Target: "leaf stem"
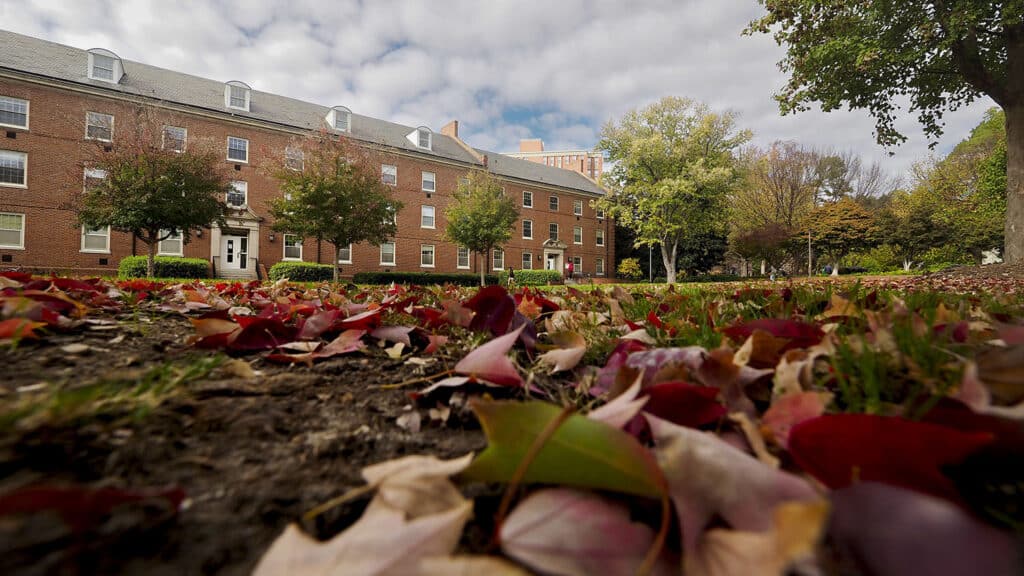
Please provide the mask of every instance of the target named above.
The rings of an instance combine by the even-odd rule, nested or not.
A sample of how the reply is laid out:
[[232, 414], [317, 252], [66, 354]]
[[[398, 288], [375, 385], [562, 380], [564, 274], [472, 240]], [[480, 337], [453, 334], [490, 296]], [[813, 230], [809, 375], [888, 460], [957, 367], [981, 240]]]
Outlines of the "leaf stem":
[[380, 385], [376, 388], [383, 389], [391, 389], [403, 387], [414, 384], [426, 382], [430, 382], [439, 377], [454, 374], [454, 369], [449, 369], [429, 376], [425, 376], [416, 378], [393, 384]]
[[660, 528], [643, 562], [637, 571], [637, 576], [645, 576], [652, 573], [659, 557], [664, 546], [671, 523], [671, 507], [669, 495], [667, 490], [662, 492], [661, 498], [662, 508], [661, 523]]
[[500, 545], [500, 532], [505, 517], [510, 507], [514, 493], [531, 465], [547, 442], [557, 431], [561, 426], [575, 411], [572, 406], [565, 406], [560, 413], [550, 421], [535, 439], [518, 465], [510, 479], [495, 517], [495, 526], [492, 546], [496, 548]]
[[352, 489], [341, 495], [319, 505], [306, 512], [303, 516], [303, 521], [309, 521], [332, 508], [359, 497], [375, 489], [376, 485], [369, 484]]

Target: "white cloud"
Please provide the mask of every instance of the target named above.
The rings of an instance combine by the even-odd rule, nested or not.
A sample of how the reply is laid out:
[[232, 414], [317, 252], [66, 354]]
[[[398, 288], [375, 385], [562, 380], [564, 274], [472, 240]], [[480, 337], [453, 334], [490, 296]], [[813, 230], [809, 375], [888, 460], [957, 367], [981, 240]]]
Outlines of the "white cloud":
[[[912, 162], [928, 154], [927, 141], [909, 113], [897, 123], [910, 139], [890, 156], [872, 140], [873, 122], [864, 111], [807, 112], [781, 118], [772, 95], [786, 80], [774, 65], [784, 54], [769, 36], [742, 37], [741, 30], [762, 10], [754, 0], [645, 0], [625, 3], [614, 0], [492, 0], [373, 0], [233, 0], [166, 2], [155, 0], [32, 0], [24, 3], [0, 2], [0, 21], [6, 29], [84, 48], [105, 47], [128, 59], [220, 80], [241, 79], [256, 88], [327, 105], [345, 104], [357, 112], [412, 125], [425, 124], [437, 130], [450, 119], [460, 119], [462, 133], [472, 145], [493, 150], [515, 150], [521, 137], [542, 137], [550, 147], [591, 148], [604, 122], [666, 95], [690, 96], [740, 113], [742, 126], [753, 129], [758, 145], [789, 138], [816, 148], [850, 149], [898, 174], [908, 170]], [[947, 133], [937, 149], [942, 153], [966, 135], [992, 103], [987, 98], [946, 117]]]

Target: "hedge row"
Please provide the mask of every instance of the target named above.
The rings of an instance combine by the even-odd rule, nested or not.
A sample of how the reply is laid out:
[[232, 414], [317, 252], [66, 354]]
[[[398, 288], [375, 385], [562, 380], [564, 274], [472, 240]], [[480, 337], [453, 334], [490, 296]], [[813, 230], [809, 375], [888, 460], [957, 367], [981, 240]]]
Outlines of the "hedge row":
[[[210, 273], [209, 262], [203, 259], [168, 256], [156, 256], [154, 263], [154, 278], [208, 278]], [[121, 260], [118, 267], [118, 276], [124, 278], [147, 278], [147, 256], [129, 256]]]
[[[453, 284], [463, 286], [478, 286], [480, 281], [479, 274], [433, 273], [402, 272], [361, 272], [354, 275], [353, 282], [357, 284], [380, 285], [395, 283], [400, 284], [432, 285], [437, 284]], [[500, 281], [498, 276], [489, 274], [484, 277], [487, 284], [496, 284]]]
[[287, 278], [291, 281], [302, 282], [314, 282], [329, 281], [333, 279], [333, 267], [328, 264], [319, 264], [308, 262], [279, 262], [271, 267], [268, 274], [271, 281], [279, 280], [283, 278]]
[[[539, 270], [515, 270], [514, 275], [515, 282], [517, 286], [542, 286], [552, 284], [560, 284], [563, 279], [561, 272], [556, 270], [537, 269]], [[503, 285], [507, 284], [508, 276], [508, 272], [502, 272], [498, 276]]]

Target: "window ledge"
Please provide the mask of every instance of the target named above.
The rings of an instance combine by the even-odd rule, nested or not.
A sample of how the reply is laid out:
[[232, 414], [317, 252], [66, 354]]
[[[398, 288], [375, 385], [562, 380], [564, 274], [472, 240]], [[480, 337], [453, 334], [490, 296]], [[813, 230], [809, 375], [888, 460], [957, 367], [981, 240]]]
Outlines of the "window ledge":
[[0, 127], [17, 130], [22, 130], [28, 133], [29, 129], [28, 125], [23, 126], [19, 125], [15, 125], [0, 123]]
[[111, 250], [96, 250], [82, 249], [81, 248], [80, 253], [93, 254], [111, 254]]
[[282, 261], [297, 262], [301, 262], [305, 261], [300, 257], [301, 258], [292, 258], [284, 257], [283, 256]]
[[0, 187], [6, 187], [13, 188], [26, 189], [29, 187], [25, 184], [1, 183], [0, 183]]
[[26, 247], [22, 246], [16, 246], [0, 245], [0, 250], [9, 250], [24, 251]]

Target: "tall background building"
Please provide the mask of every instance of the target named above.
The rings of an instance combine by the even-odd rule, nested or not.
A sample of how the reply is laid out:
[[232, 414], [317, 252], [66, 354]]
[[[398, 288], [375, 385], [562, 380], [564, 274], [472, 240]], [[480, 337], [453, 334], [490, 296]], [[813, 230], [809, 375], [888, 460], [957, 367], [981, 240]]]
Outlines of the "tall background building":
[[603, 156], [600, 152], [589, 150], [567, 150], [545, 151], [543, 140], [539, 139], [521, 139], [518, 152], [506, 153], [507, 156], [518, 158], [552, 167], [574, 171], [584, 175], [598, 182], [603, 171]]

